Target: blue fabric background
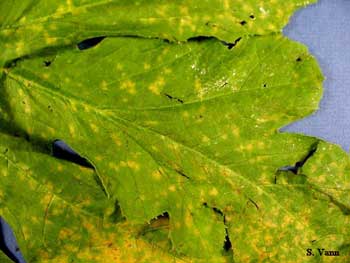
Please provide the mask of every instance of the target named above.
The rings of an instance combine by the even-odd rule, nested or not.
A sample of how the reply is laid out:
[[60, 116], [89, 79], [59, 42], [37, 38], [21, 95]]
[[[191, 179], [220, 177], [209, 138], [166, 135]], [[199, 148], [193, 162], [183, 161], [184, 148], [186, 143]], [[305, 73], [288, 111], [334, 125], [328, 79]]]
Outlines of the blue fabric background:
[[311, 53], [316, 57], [319, 62], [326, 79], [324, 83], [324, 96], [320, 104], [320, 108], [315, 114], [281, 129], [283, 131], [296, 132], [319, 137], [331, 142], [339, 144], [346, 150], [349, 151], [350, 143], [350, 14], [350, 0], [320, 0], [317, 4], [309, 6], [307, 8], [299, 10], [292, 18], [289, 25], [284, 30], [284, 34], [293, 39], [307, 45]]

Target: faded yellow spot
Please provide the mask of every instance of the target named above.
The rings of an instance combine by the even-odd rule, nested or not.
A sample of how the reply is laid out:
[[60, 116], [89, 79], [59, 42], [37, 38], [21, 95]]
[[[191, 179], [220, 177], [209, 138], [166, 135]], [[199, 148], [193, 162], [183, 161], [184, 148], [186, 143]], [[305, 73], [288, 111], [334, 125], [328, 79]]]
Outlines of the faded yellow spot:
[[183, 111], [182, 113], [182, 117], [186, 119], [188, 119], [190, 115], [188, 111]]
[[235, 126], [232, 126], [231, 130], [233, 135], [236, 137], [239, 137], [240, 135], [240, 131], [239, 127]]
[[59, 171], [63, 171], [63, 167], [60, 163], [57, 167], [58, 172]]
[[180, 13], [183, 15], [189, 15], [189, 11], [187, 6], [180, 6], [179, 10], [180, 8]]
[[174, 227], [177, 229], [181, 228], [181, 223], [177, 221], [176, 223], [175, 221]]
[[145, 71], [146, 70], [150, 69], [150, 64], [148, 63], [144, 63], [143, 68], [144, 66]]
[[191, 228], [193, 225], [193, 218], [189, 211], [186, 211], [185, 218], [185, 225], [189, 228]]
[[116, 69], [117, 71], [121, 71], [123, 69], [123, 65], [119, 63], [116, 64]]
[[165, 74], [169, 74], [172, 73], [172, 69], [168, 68], [165, 68], [164, 71]]
[[118, 135], [114, 134], [111, 135], [112, 140], [117, 146], [121, 146], [122, 144], [122, 143]]
[[24, 49], [25, 43], [22, 41], [18, 41], [15, 46], [16, 52], [19, 53]]
[[99, 155], [97, 155], [96, 157], [95, 155], [95, 160], [98, 161], [102, 161], [103, 160], [103, 156]]

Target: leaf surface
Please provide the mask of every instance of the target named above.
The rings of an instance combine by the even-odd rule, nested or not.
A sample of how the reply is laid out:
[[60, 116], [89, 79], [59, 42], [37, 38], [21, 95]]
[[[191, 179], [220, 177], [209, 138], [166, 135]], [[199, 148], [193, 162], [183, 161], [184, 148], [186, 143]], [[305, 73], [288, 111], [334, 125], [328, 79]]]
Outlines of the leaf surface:
[[70, 0], [13, 0], [11, 1], [1, 1], [0, 6], [1, 13], [0, 20], [0, 47], [2, 51], [0, 55], [0, 65], [14, 59], [38, 52], [43, 49], [70, 45], [78, 43], [84, 39], [99, 36], [113, 36], [128, 35], [184, 41], [191, 37], [204, 36], [213, 36], [228, 42], [233, 42], [240, 37], [257, 34], [261, 35], [280, 31], [287, 22], [291, 14], [298, 8], [317, 0], [267, 1], [263, 2], [256, 0], [243, 1], [213, 0], [202, 1], [198, 0], [185, 1], [145, 0], [138, 1], [132, 0], [78, 0], [74, 1]]
[[[317, 254], [313, 257], [306, 257], [307, 249], [323, 248], [341, 252], [334, 262], [349, 262], [349, 217], [350, 165], [349, 156], [338, 147], [316, 138], [278, 132], [279, 128], [316, 110], [322, 94], [322, 74], [315, 60], [303, 46], [281, 36], [279, 32], [295, 9], [312, 1], [239, 1], [210, 0], [204, 1], [17, 1], [0, 3], [1, 10], [6, 10], [0, 18], [0, 46], [4, 51], [0, 56], [2, 71], [1, 83], [0, 162], [0, 213], [13, 228], [25, 256], [29, 262], [173, 262], [214, 263], [237, 262], [324, 262], [325, 258]], [[53, 158], [50, 145], [58, 139], [64, 141], [88, 163], [88, 167]]]
[[[304, 262], [306, 249], [313, 245], [311, 240], [319, 240], [325, 246], [334, 246], [338, 249], [348, 243], [348, 222], [346, 203], [348, 190], [343, 183], [348, 177], [349, 157], [340, 150], [334, 150], [331, 160], [341, 157], [344, 161], [335, 173], [334, 183], [339, 183], [340, 188], [323, 187], [322, 177], [310, 172], [295, 175], [288, 172], [276, 172], [281, 167], [294, 164], [303, 159], [316, 146], [316, 156], [321, 154], [318, 139], [297, 135], [277, 133], [278, 128], [315, 110], [321, 95], [322, 75], [315, 61], [304, 47], [280, 36], [265, 36], [240, 41], [233, 50], [214, 39], [177, 44], [167, 43], [163, 41], [132, 38], [107, 38], [95, 47], [85, 51], [71, 49], [58, 53], [48, 68], [43, 65], [43, 57], [25, 60], [6, 72], [5, 89], [11, 111], [8, 115], [29, 135], [47, 141], [62, 139], [93, 163], [97, 170], [100, 192], [114, 202], [118, 201], [123, 214], [131, 224], [143, 224], [165, 213], [169, 214], [169, 233], [163, 236], [158, 229], [151, 238], [166, 241], [169, 235], [172, 246], [162, 248], [179, 257], [185, 256], [199, 262], [224, 262], [227, 258], [223, 249], [226, 232], [232, 241], [235, 262], [266, 260], [273, 262]], [[322, 216], [316, 216], [323, 210]]]

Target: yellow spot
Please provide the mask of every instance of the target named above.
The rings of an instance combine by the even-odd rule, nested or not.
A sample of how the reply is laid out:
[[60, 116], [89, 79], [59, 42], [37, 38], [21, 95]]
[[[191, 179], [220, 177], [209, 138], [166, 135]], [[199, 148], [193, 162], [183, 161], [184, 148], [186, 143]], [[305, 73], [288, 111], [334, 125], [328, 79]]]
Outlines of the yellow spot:
[[128, 167], [136, 171], [140, 170], [139, 169], [139, 164], [137, 162], [130, 160], [128, 160], [127, 163]]
[[145, 125], [150, 126], [156, 126], [160, 123], [158, 121], [148, 120], [150, 121], [145, 121]]
[[213, 196], [217, 196], [218, 194], [218, 190], [214, 187], [210, 190], [209, 195]]
[[90, 123], [90, 128], [91, 128], [93, 132], [97, 133], [99, 130], [99, 129], [94, 123]]
[[230, 0], [224, 0], [224, 8], [226, 9], [230, 9]]
[[75, 127], [71, 124], [69, 124], [68, 128], [69, 130], [69, 134], [70, 132], [71, 136], [75, 135]]
[[158, 170], [157, 170], [152, 173], [152, 177], [156, 179], [156, 180], [160, 180], [162, 176], [161, 172]]
[[133, 94], [135, 94], [136, 93], [135, 84], [134, 82], [130, 80], [128, 80], [124, 81], [121, 85], [121, 89], [123, 90], [126, 89], [128, 93]]
[[44, 79], [48, 79], [49, 78], [49, 74], [48, 73], [44, 73], [43, 75], [42, 73], [42, 78]]
[[114, 163], [110, 162], [109, 162], [108, 166], [112, 169], [116, 171], [120, 170], [119, 169], [119, 166]]
[[27, 101], [24, 107], [24, 112], [26, 113], [30, 113], [31, 112], [31, 108], [28, 102]]
[[64, 240], [65, 240], [71, 236], [73, 235], [74, 231], [72, 229], [66, 228], [62, 228], [59, 233], [59, 239]]
[[224, 141], [225, 140], [228, 138], [228, 135], [226, 134], [222, 134], [221, 137]]
[[253, 148], [253, 144], [249, 143], [251, 144], [247, 144], [245, 148], [246, 148], [247, 151], [252, 151], [254, 147]]
[[157, 95], [161, 94], [160, 93], [160, 89], [165, 83], [164, 79], [163, 77], [159, 77], [158, 79], [149, 86], [149, 90], [153, 93]]
[[77, 107], [75, 102], [71, 102], [71, 107], [74, 112], [76, 112], [77, 111]]
[[151, 69], [150, 68], [150, 64], [146, 63], [145, 62], [143, 66], [145, 70]]
[[55, 37], [45, 37], [45, 40], [46, 44], [53, 44], [57, 42], [57, 38]]
[[268, 29], [271, 31], [276, 31], [277, 28], [275, 27], [277, 26], [271, 23], [268, 25]]
[[152, 17], [151, 17], [147, 19], [147, 21], [149, 24], [153, 24], [158, 20], [156, 18]]
[[202, 138], [202, 142], [204, 143], [208, 143], [210, 141], [209, 137], [208, 137], [204, 135]]
[[170, 185], [168, 188], [169, 191], [174, 192], [176, 191], [176, 189], [175, 185]]
[[107, 91], [108, 89], [108, 85], [106, 81], [104, 79], [101, 83], [101, 85], [100, 85], [102, 90]]

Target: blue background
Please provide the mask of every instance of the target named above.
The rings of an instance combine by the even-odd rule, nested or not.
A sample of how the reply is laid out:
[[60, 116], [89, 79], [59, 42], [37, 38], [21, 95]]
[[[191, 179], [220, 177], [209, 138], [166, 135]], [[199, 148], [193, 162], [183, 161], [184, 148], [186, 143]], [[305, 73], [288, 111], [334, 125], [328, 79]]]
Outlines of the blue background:
[[339, 144], [346, 150], [349, 151], [350, 145], [350, 14], [350, 0], [320, 0], [317, 4], [312, 5], [298, 11], [292, 18], [289, 25], [284, 29], [284, 34], [293, 39], [307, 45], [310, 51], [318, 60], [326, 79], [324, 83], [324, 96], [320, 104], [320, 108], [315, 114], [296, 122], [280, 130], [284, 131], [295, 132], [319, 137], [331, 142]]
[[[324, 84], [324, 96], [321, 102], [319, 110], [314, 114], [301, 120], [282, 128], [281, 131], [296, 132], [319, 137], [341, 145], [345, 150], [349, 150], [350, 144], [350, 15], [350, 0], [320, 0], [317, 4], [308, 7], [304, 9], [299, 10], [292, 18], [289, 25], [284, 30], [284, 34], [293, 39], [307, 45], [311, 53], [315, 55], [320, 64], [324, 74], [327, 78]], [[2, 230], [5, 245], [17, 258], [17, 263], [23, 263], [24, 261], [19, 251], [16, 251], [16, 243], [11, 230], [8, 225], [4, 221], [0, 219], [0, 231]]]

